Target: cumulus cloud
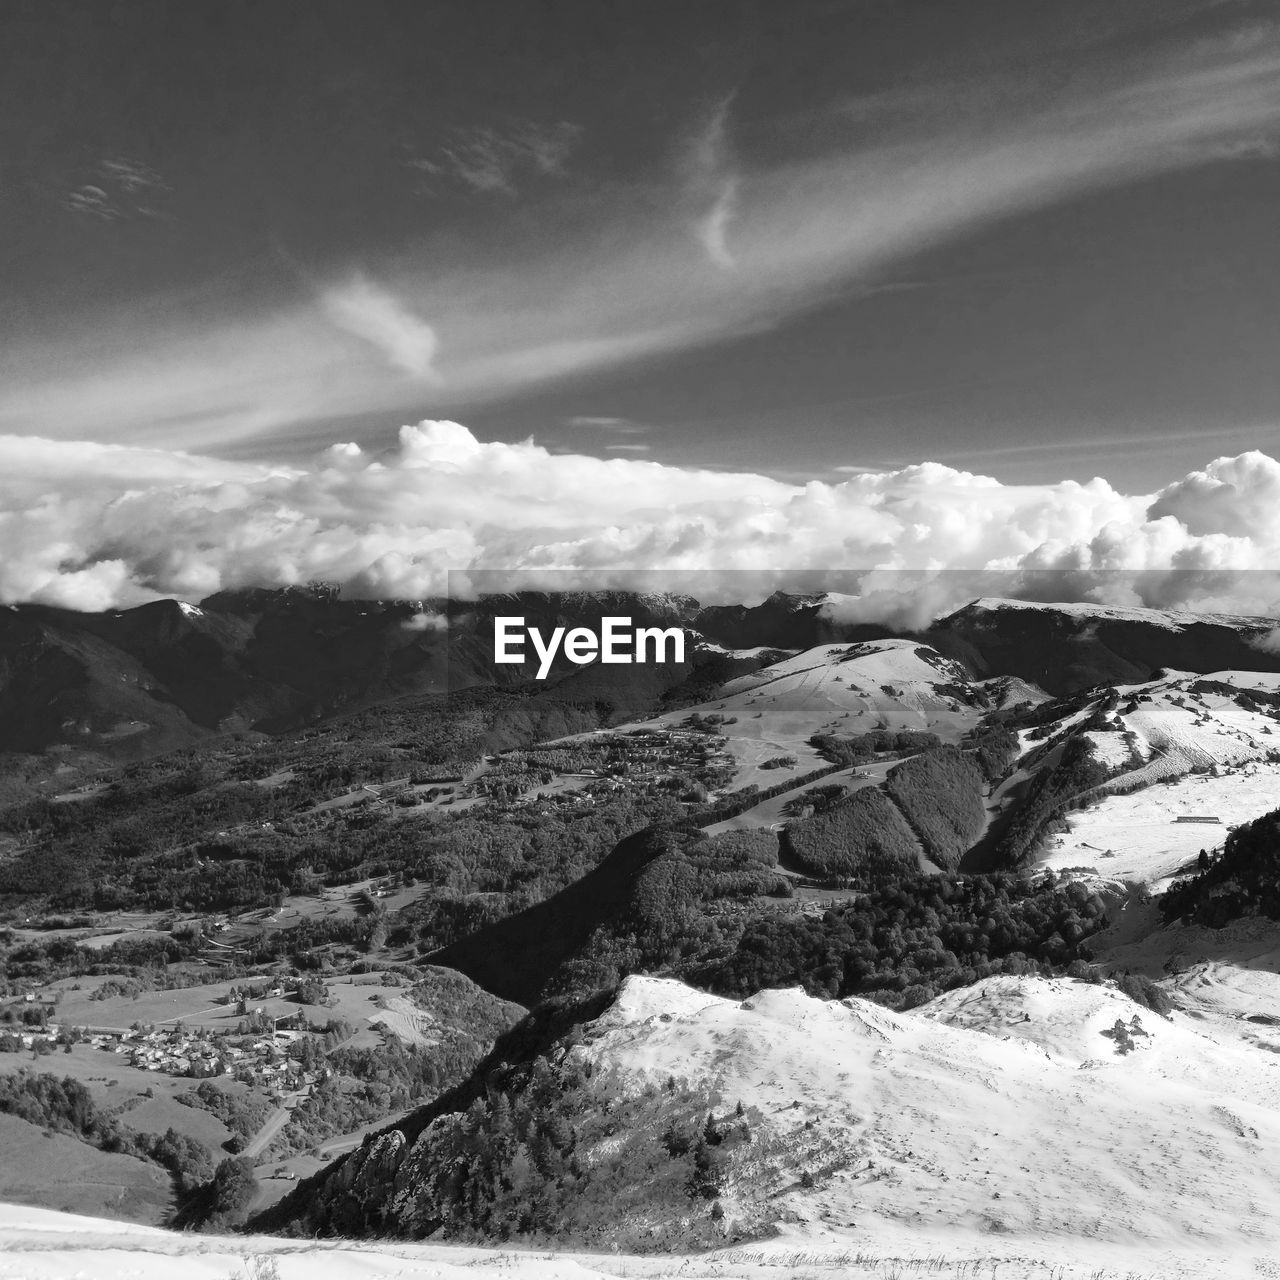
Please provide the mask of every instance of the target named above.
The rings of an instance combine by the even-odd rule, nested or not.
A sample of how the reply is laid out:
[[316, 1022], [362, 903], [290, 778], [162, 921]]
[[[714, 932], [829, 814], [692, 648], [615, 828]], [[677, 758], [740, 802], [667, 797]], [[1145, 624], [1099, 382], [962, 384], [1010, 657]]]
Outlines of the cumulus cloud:
[[445, 614], [426, 611], [419, 611], [406, 620], [402, 625], [405, 630], [413, 632], [442, 632], [448, 629], [448, 620]]
[[431, 382], [439, 380], [434, 364], [439, 344], [435, 330], [392, 294], [362, 275], [355, 275], [343, 283], [325, 290], [322, 299], [325, 314], [337, 326], [368, 343], [381, 352], [392, 366], [409, 375]]
[[578, 585], [629, 584], [638, 571], [658, 571], [658, 583], [707, 593], [707, 578], [691, 586], [688, 573], [725, 575], [724, 598], [796, 584], [798, 571], [856, 571], [850, 615], [922, 622], [977, 595], [1005, 594], [1280, 615], [1280, 528], [1270, 502], [1280, 463], [1257, 453], [1222, 459], [1152, 495], [1126, 495], [1102, 480], [1019, 487], [933, 463], [799, 484], [748, 473], [686, 469], [643, 458], [555, 454], [535, 443], [484, 442], [456, 422], [428, 421], [402, 429], [395, 449], [375, 454], [352, 444], [334, 445], [305, 466], [283, 467], [116, 446], [0, 436], [0, 599], [97, 610], [167, 595], [196, 600], [220, 589], [334, 579], [350, 595], [420, 600], [446, 594], [451, 570], [480, 581], [485, 571], [568, 575]]
[[1280, 463], [1259, 451], [1251, 451], [1232, 458], [1220, 458], [1167, 488], [1152, 506], [1150, 514], [1153, 518], [1169, 516], [1195, 534], [1217, 533], [1248, 538], [1267, 519], [1274, 521], [1280, 509]]

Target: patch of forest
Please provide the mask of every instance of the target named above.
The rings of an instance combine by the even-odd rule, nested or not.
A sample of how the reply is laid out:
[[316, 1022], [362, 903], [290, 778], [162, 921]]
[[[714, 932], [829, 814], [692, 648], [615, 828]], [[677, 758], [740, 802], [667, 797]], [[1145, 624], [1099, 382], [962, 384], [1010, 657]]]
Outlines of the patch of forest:
[[206, 1111], [218, 1118], [231, 1133], [232, 1150], [239, 1150], [265, 1123], [273, 1108], [270, 1102], [251, 1093], [230, 1093], [209, 1080], [203, 1080], [194, 1089], [176, 1096], [175, 1101], [192, 1108]]
[[327, 1052], [320, 1063], [331, 1071], [308, 1096], [296, 1104], [273, 1149], [280, 1154], [308, 1150], [323, 1140], [383, 1120], [390, 1115], [434, 1099], [465, 1081], [498, 1039], [520, 1021], [526, 1011], [480, 989], [452, 970], [429, 967], [426, 980], [409, 991], [413, 1003], [431, 1017], [432, 1043], [407, 1045], [394, 1035], [385, 1037], [380, 1045], [368, 1048], [340, 1047]]
[[918, 841], [897, 806], [877, 787], [865, 787], [812, 815], [788, 823], [782, 833], [784, 863], [809, 875], [826, 880], [869, 882], [914, 874], [919, 868]]
[[[516, 1241], [536, 1245], [621, 1248], [635, 1252], [679, 1252], [752, 1238], [768, 1228], [768, 1194], [819, 1169], [832, 1144], [810, 1128], [782, 1139], [771, 1131], [758, 1111], [722, 1098], [708, 1083], [669, 1079], [639, 1083], [562, 1047], [553, 1060], [545, 1056], [494, 1070], [470, 1103], [436, 1115], [424, 1126], [389, 1132], [347, 1158], [339, 1176], [320, 1176], [296, 1190], [266, 1221], [292, 1235], [431, 1237], [462, 1242]], [[719, 1197], [734, 1194], [736, 1220], [729, 1217]]]
[[69, 1076], [61, 1079], [50, 1073], [36, 1073], [24, 1068], [13, 1074], [0, 1074], [0, 1112], [11, 1114], [41, 1128], [72, 1136], [105, 1152], [132, 1156], [158, 1164], [169, 1172], [179, 1195], [189, 1193], [214, 1175], [215, 1165], [208, 1148], [202, 1143], [171, 1128], [162, 1135], [135, 1132], [120, 1123], [116, 1113], [99, 1108], [86, 1085]]
[[731, 832], [708, 839], [686, 822], [656, 825], [625, 837], [595, 869], [554, 896], [458, 940], [431, 956], [432, 962], [457, 968], [488, 990], [528, 1007], [552, 992], [584, 992], [616, 984], [625, 974], [674, 964], [724, 944], [717, 911], [736, 901], [746, 902], [762, 894], [788, 894], [790, 890], [776, 869], [776, 838], [766, 832]]
[[867, 764], [888, 757], [903, 756], [941, 746], [941, 741], [935, 733], [921, 731], [877, 729], [856, 735], [840, 735], [828, 733], [813, 734], [808, 741], [823, 757], [842, 768]]
[[885, 789], [897, 805], [931, 861], [944, 868], [955, 869], [963, 855], [984, 830], [985, 810], [983, 803], [984, 780], [981, 770], [969, 754], [957, 747], [943, 746], [926, 751], [895, 767], [887, 776]]
[[1013, 875], [963, 877], [920, 876], [878, 888], [821, 917], [760, 915], [745, 926], [731, 957], [696, 974], [699, 984], [717, 993], [742, 997], [766, 987], [802, 986], [809, 994], [827, 997], [862, 996], [896, 1008], [914, 1007], [944, 991], [969, 984], [996, 973], [1053, 973], [1090, 956], [1084, 941], [1106, 925], [1106, 905], [1101, 898], [1079, 883], [1058, 884], [1051, 876], [1032, 882]]
[[1058, 763], [1041, 770], [1031, 781], [1025, 798], [1001, 834], [995, 854], [998, 865], [1009, 867], [1018, 866], [1033, 856], [1043, 838], [1069, 811], [1082, 805], [1088, 793], [1112, 776], [1113, 771], [1095, 757], [1088, 739], [1072, 738], [1065, 743]]
[[1221, 854], [1215, 857], [1202, 850], [1197, 874], [1174, 883], [1161, 898], [1160, 907], [1166, 922], [1176, 919], [1217, 929], [1243, 916], [1261, 915], [1274, 920], [1280, 919], [1280, 808], [1239, 827], [1227, 836]]

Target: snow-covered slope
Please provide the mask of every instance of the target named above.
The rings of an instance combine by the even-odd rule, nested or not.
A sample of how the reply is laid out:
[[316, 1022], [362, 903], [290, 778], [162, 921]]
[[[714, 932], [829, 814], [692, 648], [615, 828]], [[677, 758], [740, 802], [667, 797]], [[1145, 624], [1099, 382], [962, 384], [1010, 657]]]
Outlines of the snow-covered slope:
[[1110, 989], [1064, 980], [1005, 977], [953, 993], [911, 1014], [896, 1014], [862, 1001], [820, 1002], [795, 991], [767, 991], [740, 1003], [701, 995], [671, 981], [630, 978], [615, 1006], [590, 1028], [584, 1053], [640, 1071], [717, 1079], [728, 1102], [739, 1097], [791, 1131], [818, 1129], [844, 1141], [844, 1166], [778, 1198], [779, 1208], [812, 1228], [834, 1228], [866, 1249], [899, 1249], [993, 1235], [1022, 1253], [1057, 1258], [1103, 1240], [1156, 1261], [1174, 1255], [1243, 1259], [1280, 1250], [1280, 1227], [1271, 1214], [1280, 1197], [1280, 1058], [1239, 1044], [1221, 1045], [1177, 1017], [1169, 1023]]
[[[1068, 832], [1053, 837], [1041, 865], [1058, 871], [1087, 868], [1099, 878], [1146, 886], [1153, 892], [1162, 892], [1176, 872], [1193, 862], [1201, 849], [1219, 848], [1231, 827], [1250, 821], [1280, 806], [1280, 763], [1250, 763], [1213, 775], [1190, 775], [1155, 784], [1129, 794], [1106, 796], [1093, 806], [1067, 815]], [[1217, 823], [1186, 820], [1217, 817]]]
[[[1140, 686], [1121, 686], [1122, 705], [1118, 712], [1125, 731], [1134, 735], [1138, 751], [1145, 759], [1157, 755], [1170, 756], [1187, 767], [1232, 764], [1261, 758], [1271, 751], [1280, 752], [1280, 709], [1258, 704], [1248, 696], [1254, 691], [1264, 696], [1273, 695], [1280, 681], [1272, 674], [1228, 670], [1203, 676], [1174, 672], [1163, 678]], [[1231, 695], [1211, 688], [1216, 683], [1239, 691]]]
[[973, 601], [962, 611], [971, 614], [1010, 612], [1048, 614], [1089, 621], [1134, 622], [1160, 626], [1174, 630], [1197, 624], [1215, 625], [1250, 631], [1275, 628], [1275, 620], [1256, 616], [1189, 612], [1184, 610], [1158, 609], [1106, 605], [1089, 602], [1067, 603], [1048, 603], [996, 597], [983, 597]]
[[0, 1278], [6, 1280], [234, 1280], [471, 1280], [488, 1274], [527, 1280], [774, 1280], [784, 1277], [839, 1280], [942, 1280], [954, 1277], [969, 1280], [1175, 1280], [1274, 1276], [1261, 1252], [1253, 1258], [1217, 1259], [1208, 1254], [1161, 1252], [1153, 1256], [1136, 1249], [1084, 1242], [1068, 1251], [1052, 1245], [1038, 1252], [999, 1235], [916, 1244], [896, 1251], [878, 1252], [848, 1245], [828, 1232], [811, 1233], [787, 1228], [775, 1240], [690, 1255], [609, 1255], [526, 1249], [508, 1245], [488, 1247], [381, 1241], [371, 1243], [169, 1233], [135, 1225], [0, 1204]]
[[1169, 670], [1144, 683], [1117, 685], [1087, 701], [1071, 700], [1069, 714], [1039, 732], [1022, 732], [1022, 750], [1034, 749], [1038, 742], [1100, 717], [1106, 722], [1086, 730], [1094, 756], [1116, 770], [1146, 767], [1138, 781], [1152, 781], [1190, 771], [1265, 759], [1273, 752], [1280, 758], [1280, 704], [1276, 706], [1280, 675], [1230, 669], [1205, 675]]
[[[1117, 687], [1103, 727], [1082, 730], [1092, 755], [1116, 774], [1093, 794], [1089, 807], [1066, 814], [1068, 831], [1054, 836], [1042, 864], [1058, 871], [1085, 868], [1101, 878], [1145, 886], [1157, 892], [1202, 849], [1220, 847], [1230, 828], [1280, 807], [1280, 707], [1270, 705], [1280, 687], [1280, 675], [1227, 670], [1205, 676], [1170, 671], [1147, 683]], [[1025, 757], [1041, 744], [1097, 719], [1101, 699], [1082, 705], [1041, 734], [1022, 732], [1019, 742]]]
[[982, 706], [992, 695], [970, 681], [964, 668], [917, 642], [895, 639], [853, 644], [827, 644], [808, 649], [725, 684], [720, 697], [692, 708], [685, 708], [645, 722], [648, 727], [677, 726], [692, 713], [723, 718], [718, 728], [739, 765], [733, 786], [775, 784], [781, 775], [758, 769], [763, 762], [786, 754], [797, 758], [797, 774], [825, 763], [808, 741], [813, 734], [825, 732], [853, 735], [879, 728], [929, 731], [946, 741], [956, 741], [982, 718]]
[[[1108, 988], [1067, 980], [1005, 976], [945, 995], [912, 1013], [895, 1013], [862, 1001], [823, 1002], [795, 990], [766, 991], [742, 1002], [711, 997], [672, 981], [633, 976], [571, 1051], [639, 1078], [712, 1081], [728, 1108], [737, 1099], [762, 1113], [753, 1139], [773, 1164], [755, 1185], [727, 1187], [723, 1199], [731, 1217], [738, 1203], [765, 1196], [780, 1225], [776, 1237], [701, 1255], [631, 1257], [405, 1243], [353, 1243], [173, 1235], [136, 1226], [0, 1206], [0, 1279], [65, 1280], [83, 1276], [226, 1280], [277, 1275], [283, 1280], [422, 1275], [449, 1280], [492, 1268], [533, 1280], [633, 1276], [761, 1279], [794, 1273], [886, 1280], [888, 1276], [999, 1276], [1009, 1280], [1267, 1276], [1280, 1248], [1280, 1056], [1242, 1038], [1215, 1037], [1181, 1013], [1166, 1021]], [[801, 1153], [824, 1153], [802, 1180], [792, 1166]]]

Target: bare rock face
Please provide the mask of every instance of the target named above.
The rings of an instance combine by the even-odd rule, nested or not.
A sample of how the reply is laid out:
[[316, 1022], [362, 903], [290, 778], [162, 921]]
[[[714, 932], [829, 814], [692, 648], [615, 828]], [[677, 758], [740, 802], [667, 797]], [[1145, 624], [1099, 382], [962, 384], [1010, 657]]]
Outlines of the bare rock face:
[[313, 1230], [344, 1235], [381, 1235], [391, 1229], [389, 1210], [397, 1174], [408, 1150], [406, 1138], [398, 1129], [379, 1135], [350, 1154], [334, 1171], [332, 1175], [313, 1188], [306, 1215], [306, 1226]]

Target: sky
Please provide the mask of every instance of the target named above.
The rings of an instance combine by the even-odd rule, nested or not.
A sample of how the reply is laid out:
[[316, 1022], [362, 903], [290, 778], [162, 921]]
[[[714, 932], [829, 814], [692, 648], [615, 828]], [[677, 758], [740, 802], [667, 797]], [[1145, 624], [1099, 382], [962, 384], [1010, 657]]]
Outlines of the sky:
[[[666, 564], [742, 555], [741, 521], [810, 523], [757, 531], [747, 545], [778, 566], [1048, 562], [1272, 567], [1268, 506], [1280, 444], [1280, 14], [1247, 0], [457, 0], [7, 0], [0, 13], [0, 598], [88, 606], [324, 573], [359, 591], [421, 591], [447, 567], [497, 566], [535, 554], [561, 565]], [[1026, 527], [984, 532], [990, 511], [1018, 509]]]

